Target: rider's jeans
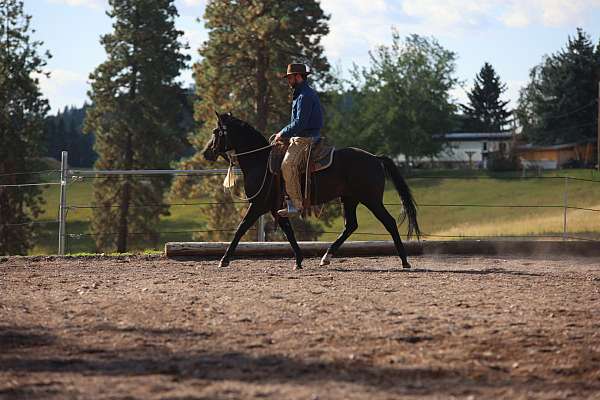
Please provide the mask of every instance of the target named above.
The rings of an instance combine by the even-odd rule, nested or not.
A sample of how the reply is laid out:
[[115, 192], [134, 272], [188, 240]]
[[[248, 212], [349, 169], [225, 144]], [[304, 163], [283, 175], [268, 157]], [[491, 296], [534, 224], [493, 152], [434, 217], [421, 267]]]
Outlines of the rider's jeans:
[[305, 155], [309, 146], [313, 142], [313, 138], [309, 137], [292, 137], [290, 140], [290, 144], [283, 160], [281, 168], [285, 182], [287, 194], [296, 208], [301, 209], [303, 204], [302, 199], [300, 181], [300, 163], [306, 160]]

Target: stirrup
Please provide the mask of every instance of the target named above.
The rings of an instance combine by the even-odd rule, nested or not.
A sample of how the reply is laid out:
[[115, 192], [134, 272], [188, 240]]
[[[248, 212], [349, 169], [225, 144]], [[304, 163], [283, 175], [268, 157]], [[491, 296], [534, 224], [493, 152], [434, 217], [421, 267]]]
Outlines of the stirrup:
[[299, 214], [303, 211], [302, 210], [297, 208], [294, 206], [292, 201], [288, 200], [287, 203], [287, 208], [284, 208], [277, 211], [278, 215], [282, 217], [289, 217], [294, 216]]

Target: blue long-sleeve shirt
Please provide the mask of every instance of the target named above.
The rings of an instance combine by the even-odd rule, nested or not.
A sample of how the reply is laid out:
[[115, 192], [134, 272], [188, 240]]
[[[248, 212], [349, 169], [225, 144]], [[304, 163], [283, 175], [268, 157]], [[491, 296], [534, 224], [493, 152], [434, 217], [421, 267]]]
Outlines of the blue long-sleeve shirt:
[[290, 124], [281, 130], [282, 137], [286, 138], [295, 137], [319, 137], [321, 128], [323, 127], [323, 115], [319, 99], [316, 93], [306, 82], [302, 82], [299, 86], [295, 88], [293, 98]]

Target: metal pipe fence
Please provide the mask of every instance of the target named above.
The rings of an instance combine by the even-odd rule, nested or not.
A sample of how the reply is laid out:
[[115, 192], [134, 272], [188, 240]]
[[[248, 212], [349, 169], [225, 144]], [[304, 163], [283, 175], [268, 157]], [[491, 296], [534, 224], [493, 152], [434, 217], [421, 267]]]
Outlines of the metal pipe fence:
[[[67, 220], [69, 210], [92, 209], [105, 207], [116, 208], [121, 207], [116, 204], [98, 206], [87, 204], [69, 204], [68, 199], [68, 188], [72, 183], [88, 179], [128, 176], [146, 177], [171, 175], [176, 176], [204, 176], [225, 175], [228, 169], [196, 170], [96, 170], [68, 169], [68, 152], [62, 152], [61, 170], [53, 170], [30, 172], [19, 172], [12, 174], [2, 174], [0, 177], [11, 175], [29, 175], [53, 173], [60, 173], [60, 180], [56, 182], [37, 182], [18, 184], [0, 184], [0, 188], [15, 188], [31, 186], [47, 186], [60, 185], [58, 216], [56, 220], [42, 220], [19, 223], [3, 224], [7, 226], [40, 225], [58, 224], [58, 255], [64, 255], [66, 250], [66, 238], [94, 237], [92, 233], [75, 233], [67, 234]], [[419, 204], [419, 207], [466, 208], [501, 208], [562, 209], [562, 234], [522, 235], [501, 235], [500, 238], [513, 239], [525, 238], [574, 240], [593, 241], [597, 240], [570, 234], [568, 228], [568, 210], [575, 210], [600, 213], [600, 209], [569, 204], [569, 181], [599, 184], [600, 180], [565, 176], [535, 176], [531, 177], [521, 176], [467, 176], [421, 175], [408, 178], [412, 180], [423, 179], [488, 179], [521, 180], [537, 179], [560, 180], [564, 182], [562, 192], [562, 204], [484, 204], [462, 203], [431, 203]], [[207, 201], [194, 201], [192, 202], [164, 202], [157, 204], [131, 204], [130, 208], [143, 207], [215, 206], [224, 203]], [[189, 230], [168, 230], [156, 232], [160, 235], [188, 235], [196, 233], [227, 232], [234, 232], [236, 229], [191, 229]], [[422, 237], [437, 239], [470, 239], [499, 238], [499, 236], [471, 235], [467, 234], [449, 235], [424, 233]], [[265, 241], [265, 220], [263, 215], [255, 229], [249, 230], [256, 232], [258, 241]], [[358, 231], [354, 234], [370, 236], [389, 236], [388, 232], [362, 232]], [[385, 202], [385, 206], [402, 206], [401, 202]], [[144, 236], [148, 232], [128, 232], [132, 236]], [[318, 233], [338, 235], [337, 231], [321, 231]], [[235, 204], [245, 204], [245, 201], [231, 201]], [[298, 233], [315, 233], [310, 231], [297, 230]]]

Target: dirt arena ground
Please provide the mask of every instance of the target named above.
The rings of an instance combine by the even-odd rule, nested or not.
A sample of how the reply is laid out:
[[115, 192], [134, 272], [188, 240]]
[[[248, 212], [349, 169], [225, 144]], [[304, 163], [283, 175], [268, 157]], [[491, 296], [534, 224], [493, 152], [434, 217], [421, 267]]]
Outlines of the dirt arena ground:
[[215, 260], [170, 260], [162, 257], [142, 257], [61, 259], [44, 257], [0, 259], [0, 399], [399, 399], [600, 399], [600, 259], [584, 258], [412, 257], [413, 271], [402, 270], [396, 257], [334, 259], [328, 268], [318, 268], [318, 259], [307, 259], [304, 271], [292, 271], [292, 259], [235, 260], [229, 269], [217, 269]]

